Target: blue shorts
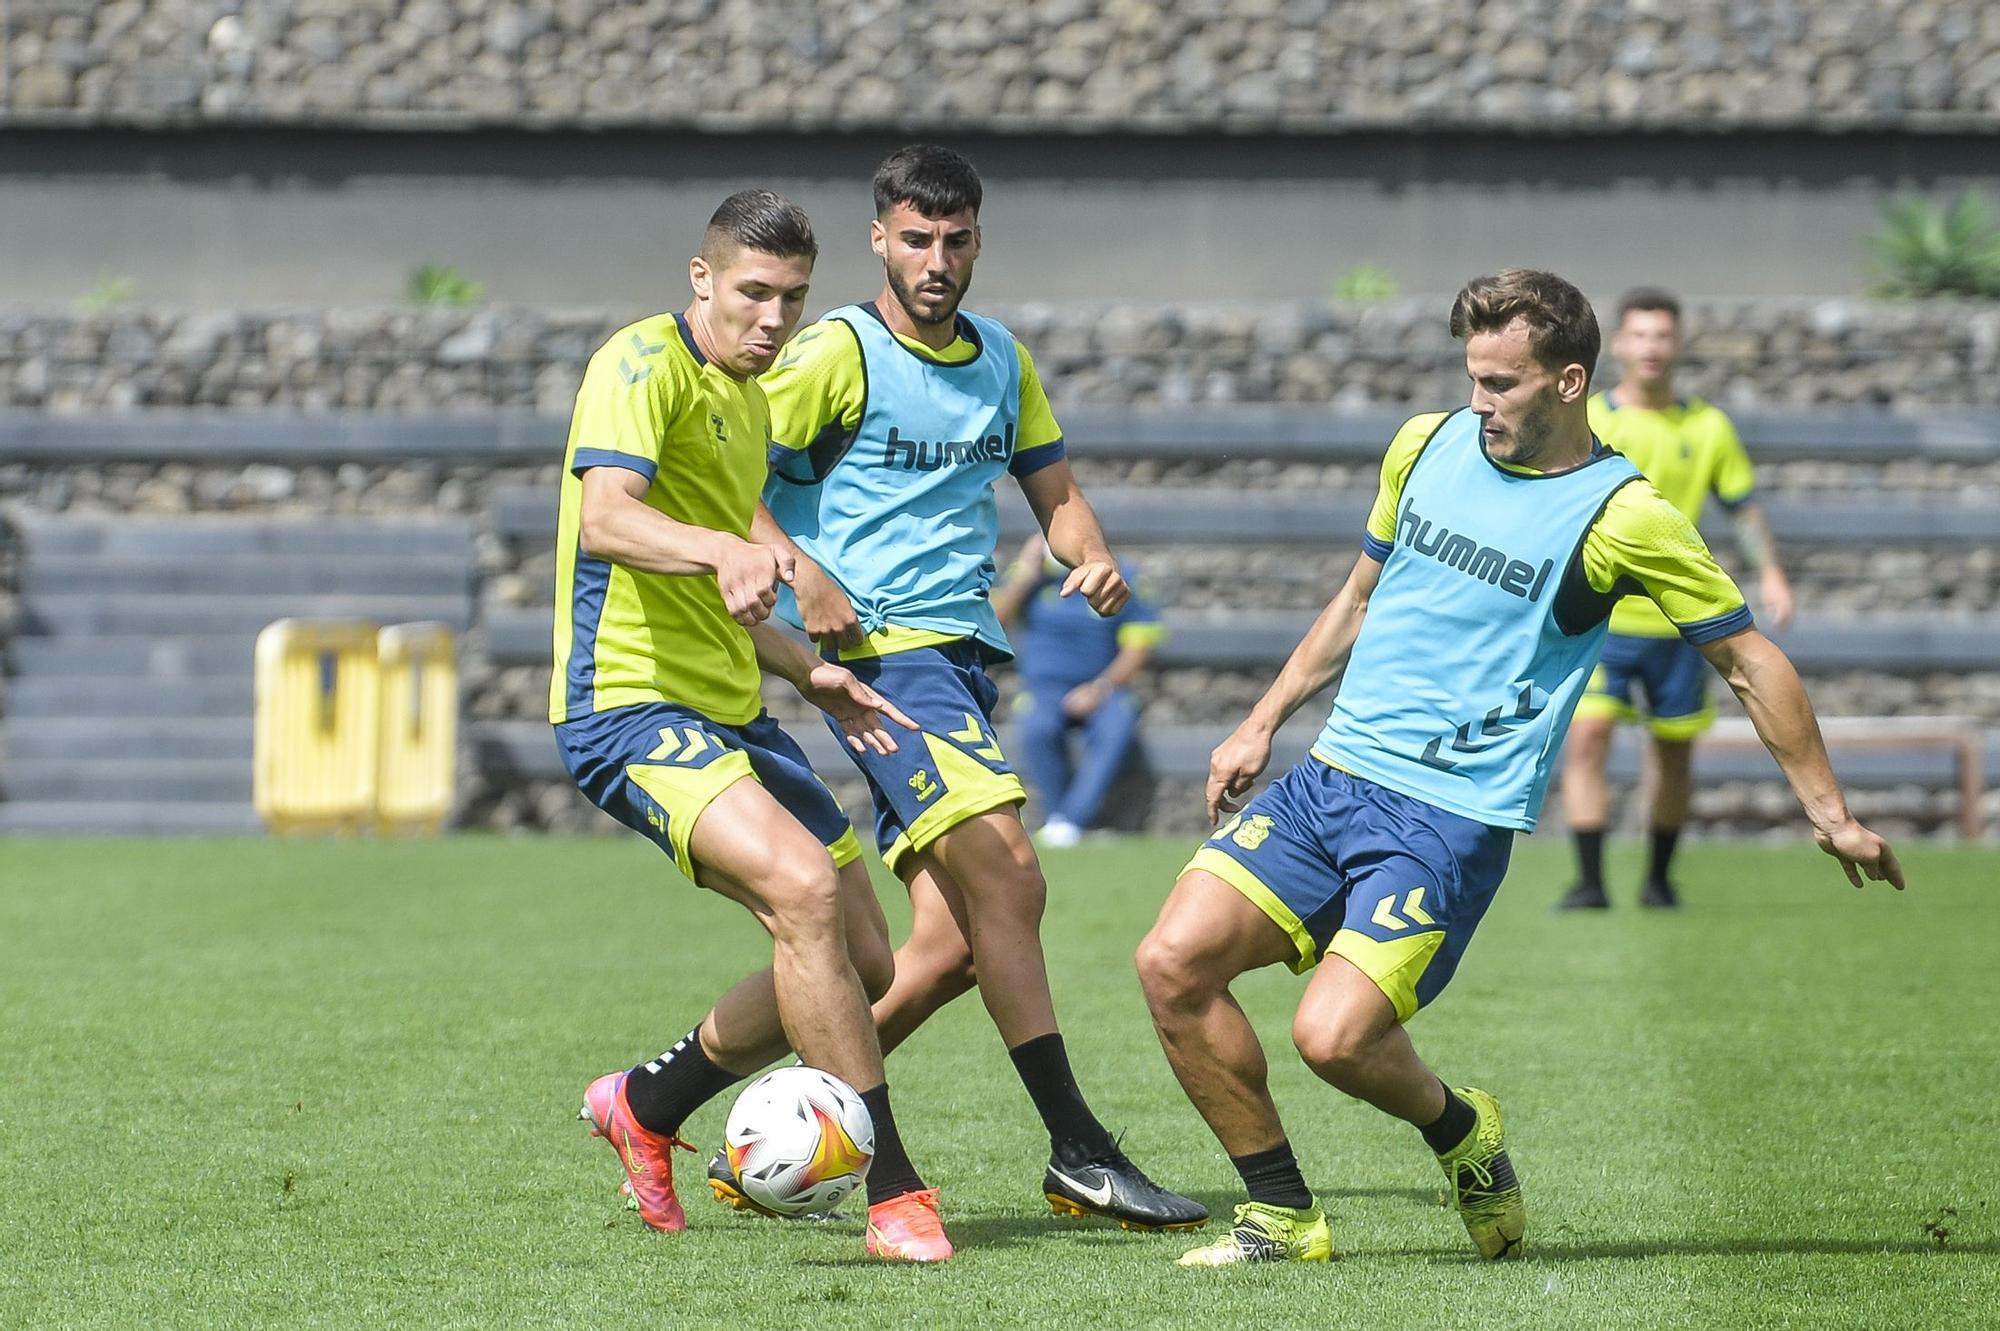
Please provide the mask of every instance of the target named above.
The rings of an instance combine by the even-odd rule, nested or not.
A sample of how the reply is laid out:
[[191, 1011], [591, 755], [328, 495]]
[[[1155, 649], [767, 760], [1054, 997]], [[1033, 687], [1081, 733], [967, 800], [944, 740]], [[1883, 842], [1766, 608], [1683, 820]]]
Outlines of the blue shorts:
[[[979, 814], [1025, 802], [1026, 791], [1001, 751], [992, 718], [1000, 694], [985, 671], [985, 648], [968, 639], [841, 662], [919, 725], [921, 734], [893, 727], [899, 751], [886, 755], [843, 748], [867, 779], [873, 797], [878, 848], [885, 863], [895, 871], [903, 857], [925, 849], [951, 828]], [[841, 737], [839, 724], [828, 717], [828, 727]]]
[[696, 877], [687, 842], [702, 812], [721, 792], [745, 776], [759, 780], [792, 816], [828, 847], [837, 867], [860, 858], [860, 844], [839, 802], [811, 768], [804, 753], [766, 712], [739, 727], [721, 723], [687, 706], [661, 703], [618, 707], [556, 725], [555, 735], [564, 763], [581, 791], [595, 804], [669, 853], [686, 876]]
[[1614, 634], [1607, 636], [1601, 657], [1578, 703], [1576, 715], [1634, 722], [1644, 716], [1654, 736], [1669, 740], [1690, 740], [1713, 725], [1714, 713], [1706, 692], [1711, 668], [1697, 649], [1681, 638], [1656, 638]]
[[1406, 1021], [1445, 988], [1506, 872], [1515, 832], [1485, 825], [1377, 785], [1308, 756], [1215, 832], [1186, 866], [1214, 874], [1240, 891], [1291, 937], [1299, 953], [1291, 968], [1303, 974], [1329, 953], [1343, 957], [1372, 978], [1393, 1004], [1399, 1021]]

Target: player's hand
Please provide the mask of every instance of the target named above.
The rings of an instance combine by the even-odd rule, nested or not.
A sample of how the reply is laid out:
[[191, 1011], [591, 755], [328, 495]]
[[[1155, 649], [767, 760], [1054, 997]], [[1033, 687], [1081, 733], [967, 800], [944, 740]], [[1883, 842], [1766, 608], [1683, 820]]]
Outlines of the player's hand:
[[725, 548], [716, 563], [717, 582], [727, 612], [740, 624], [749, 628], [768, 618], [776, 602], [777, 585], [781, 582], [790, 583], [794, 576], [794, 560], [790, 553], [773, 547], [746, 541], [737, 541]]
[[1104, 617], [1110, 617], [1123, 609], [1130, 597], [1130, 588], [1114, 561], [1096, 560], [1083, 563], [1071, 570], [1061, 586], [1060, 595], [1066, 597], [1080, 593], [1095, 612]]
[[1093, 714], [1108, 698], [1111, 689], [1100, 680], [1094, 679], [1069, 689], [1063, 696], [1061, 705], [1065, 716], [1073, 720], [1081, 721]]
[[855, 647], [863, 643], [865, 636], [849, 599], [842, 589], [811, 559], [802, 559], [797, 564], [794, 585], [805, 631], [815, 643], [831, 643], [838, 647]]
[[1887, 882], [1898, 891], [1904, 890], [1905, 882], [1903, 872], [1893, 850], [1887, 842], [1850, 817], [1846, 822], [1830, 830], [1815, 830], [1815, 836], [1820, 848], [1838, 860], [1851, 884], [1858, 889], [1864, 887], [1864, 879]]
[[1219, 824], [1223, 814], [1233, 814], [1241, 810], [1245, 801], [1241, 798], [1270, 762], [1272, 738], [1261, 730], [1245, 723], [1212, 752], [1205, 797], [1206, 810], [1212, 826]]
[[1788, 581], [1782, 571], [1774, 568], [1766, 568], [1761, 579], [1761, 594], [1762, 608], [1774, 627], [1780, 629], [1788, 627], [1795, 618], [1796, 603]]
[[800, 689], [802, 696], [836, 720], [843, 731], [847, 744], [857, 753], [868, 751], [883, 754], [897, 752], [898, 744], [888, 722], [912, 732], [919, 729], [915, 722], [844, 667], [830, 662], [815, 666]]

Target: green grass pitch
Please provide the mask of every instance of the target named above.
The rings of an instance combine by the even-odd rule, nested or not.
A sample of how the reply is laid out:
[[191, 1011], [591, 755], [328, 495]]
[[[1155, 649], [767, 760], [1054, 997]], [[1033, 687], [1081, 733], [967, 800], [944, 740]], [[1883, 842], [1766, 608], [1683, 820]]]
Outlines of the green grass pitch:
[[[591, 1076], [656, 1051], [690, 1025], [706, 999], [763, 955], [755, 928], [736, 908], [687, 887], [638, 839], [403, 843], [0, 843], [0, 1327], [1126, 1327], [1950, 1327], [2000, 1321], [2000, 856], [1970, 849], [1911, 848], [1909, 894], [1854, 890], [1811, 848], [1695, 843], [1683, 854], [1684, 912], [1552, 918], [1545, 905], [1566, 882], [1565, 845], [1550, 836], [1520, 843], [1512, 875], [1450, 991], [1412, 1026], [1419, 1046], [1448, 1078], [1488, 1086], [1503, 1098], [1530, 1208], [1530, 1261], [1498, 1268], [1476, 1263], [1417, 1133], [1322, 1087], [1292, 1057], [1286, 1032], [1300, 980], [1271, 970], [1238, 987], [1272, 1054], [1275, 1090], [1310, 1180], [1330, 1205], [1341, 1260], [1329, 1266], [1183, 1272], [1171, 1264], [1188, 1237], [1130, 1235], [1048, 1216], [1038, 1193], [1046, 1143], [982, 1009], [961, 1001], [891, 1060], [891, 1078], [914, 1159], [941, 1188], [960, 1258], [943, 1269], [889, 1268], [864, 1261], [859, 1225], [758, 1221], [690, 1197], [691, 1230], [659, 1237], [618, 1206], [614, 1159], [572, 1116]], [[1224, 1213], [1239, 1193], [1231, 1168], [1176, 1087], [1149, 1028], [1129, 959], [1189, 845], [1163, 841], [1094, 845], [1050, 856], [1049, 954], [1069, 1044], [1084, 1088], [1142, 1165]], [[727, 1106], [717, 1101], [689, 1123], [695, 1141], [714, 1147]], [[1628, 852], [1612, 866], [1628, 903], [1637, 869]]]

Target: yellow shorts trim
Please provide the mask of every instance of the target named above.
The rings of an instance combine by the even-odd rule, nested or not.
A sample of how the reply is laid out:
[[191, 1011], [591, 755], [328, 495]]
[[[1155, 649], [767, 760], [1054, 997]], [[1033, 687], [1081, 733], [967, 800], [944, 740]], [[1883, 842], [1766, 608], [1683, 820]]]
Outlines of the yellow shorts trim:
[[1294, 973], [1303, 974], [1318, 964], [1320, 950], [1301, 919], [1256, 875], [1234, 858], [1211, 846], [1204, 846], [1196, 851], [1181, 873], [1198, 870], [1212, 874], [1233, 887], [1268, 917], [1291, 938], [1298, 952], [1297, 960], [1288, 963]]
[[1640, 721], [1641, 715], [1637, 709], [1605, 693], [1587, 692], [1580, 696], [1574, 710], [1573, 716], [1594, 719], [1605, 719], [1618, 723], [1630, 723]]
[[1335, 934], [1327, 949], [1328, 953], [1341, 956], [1373, 980], [1393, 1005], [1398, 1022], [1407, 1022], [1418, 1010], [1417, 984], [1444, 939], [1443, 930], [1436, 930], [1383, 942], [1354, 930], [1342, 929]]
[[966, 634], [903, 627], [891, 624], [869, 635], [857, 646], [839, 648], [838, 659], [844, 662], [890, 655], [922, 647], [942, 645], [963, 640]]
[[863, 853], [861, 844], [853, 828], [851, 826], [838, 838], [827, 846], [836, 869], [840, 869], [860, 859]]
[[688, 843], [695, 826], [703, 812], [726, 789], [742, 778], [756, 779], [748, 754], [740, 750], [733, 750], [699, 768], [647, 763], [627, 765], [625, 775], [665, 811], [666, 829], [676, 865], [690, 880], [696, 879]]
[[1704, 706], [1701, 711], [1687, 716], [1662, 718], [1655, 717], [1648, 719], [1648, 726], [1652, 735], [1659, 739], [1672, 741], [1692, 740], [1712, 727], [1716, 718], [1715, 707], [1711, 704]]
[[908, 855], [926, 850], [952, 828], [973, 818], [1000, 808], [1024, 804], [1027, 797], [1019, 778], [1011, 774], [987, 773], [992, 784], [976, 790], [955, 789], [921, 815], [912, 826], [898, 835], [882, 856], [885, 865], [893, 872], [898, 871], [899, 862]]

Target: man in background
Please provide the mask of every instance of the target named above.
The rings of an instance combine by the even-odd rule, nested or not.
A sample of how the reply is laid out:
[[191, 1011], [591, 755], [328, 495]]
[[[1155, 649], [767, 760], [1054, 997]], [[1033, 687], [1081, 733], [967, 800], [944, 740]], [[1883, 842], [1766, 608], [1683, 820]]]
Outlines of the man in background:
[[[1559, 909], [1601, 909], [1609, 906], [1602, 873], [1603, 840], [1608, 819], [1607, 759], [1615, 723], [1645, 719], [1651, 734], [1655, 778], [1649, 822], [1650, 852], [1640, 903], [1646, 907], [1673, 908], [1679, 904], [1669, 869], [1690, 806], [1692, 742], [1715, 721], [1702, 656], [1651, 599], [1631, 594], [1613, 609], [1602, 659], [1579, 703], [1569, 735], [1562, 781], [1565, 807], [1577, 850], [1579, 881], [1557, 904]], [[1679, 301], [1659, 288], [1637, 288], [1622, 297], [1610, 349], [1622, 372], [1617, 386], [1589, 400], [1590, 427], [1602, 441], [1634, 463], [1673, 505], [1695, 522], [1711, 494], [1730, 513], [1741, 552], [1758, 579], [1763, 609], [1772, 625], [1783, 629], [1794, 615], [1792, 594], [1763, 516], [1752, 501], [1753, 468], [1731, 422], [1720, 409], [1698, 398], [1675, 396], [1672, 373], [1681, 350]]]
[[[1165, 632], [1155, 607], [1137, 593], [1113, 616], [1100, 616], [1079, 600], [1059, 595], [1068, 570], [1051, 558], [1044, 538], [1039, 533], [1026, 543], [1007, 581], [994, 593], [993, 606], [1003, 624], [1017, 632], [1022, 689], [1016, 707], [1015, 739], [1043, 812], [1038, 839], [1054, 848], [1073, 846], [1096, 824], [1106, 798], [1132, 752], [1138, 733], [1139, 707], [1128, 689], [1149, 663]], [[1128, 585], [1135, 582], [1131, 569], [1123, 569]], [[1072, 740], [1080, 747], [1073, 761]]]

